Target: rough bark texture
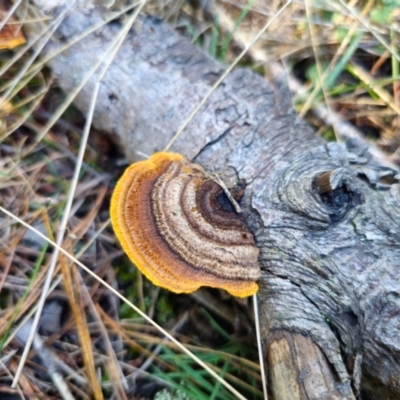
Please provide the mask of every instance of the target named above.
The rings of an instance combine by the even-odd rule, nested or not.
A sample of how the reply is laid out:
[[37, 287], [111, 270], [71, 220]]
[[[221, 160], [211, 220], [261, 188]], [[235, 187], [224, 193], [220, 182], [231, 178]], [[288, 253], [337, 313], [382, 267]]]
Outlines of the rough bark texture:
[[[352, 398], [351, 378], [362, 375], [361, 386], [375, 399], [400, 399], [400, 185], [394, 177], [387, 187], [380, 182], [382, 172], [391, 174], [370, 160], [367, 153], [352, 143], [347, 146], [322, 141], [293, 111], [288, 97], [278, 84], [270, 84], [251, 70], [235, 69], [215, 92], [171, 149], [204, 166], [209, 172], [219, 174], [230, 189], [242, 179], [247, 185], [241, 205], [261, 251], [262, 277], [259, 294], [262, 326], [265, 338], [274, 398]], [[162, 149], [213, 84], [224, 68], [158, 20], [143, 16], [129, 34], [102, 82], [94, 119], [95, 127], [120, 136], [130, 161]], [[115, 20], [49, 62], [60, 86], [68, 93], [83, 79], [121, 27]], [[44, 49], [47, 55], [108, 15], [108, 10], [83, 5], [72, 8], [55, 34], [61, 41], [54, 40]], [[82, 111], [87, 110], [94, 83], [93, 78], [79, 94], [75, 103]], [[292, 397], [280, 397], [279, 392], [291, 383]], [[331, 170], [323, 185], [315, 178]], [[282, 378], [283, 369], [288, 375]], [[279, 366], [279, 359], [286, 360]]]
[[270, 336], [267, 343], [267, 358], [271, 385], [271, 392], [274, 400], [298, 400], [302, 399], [325, 400], [343, 399], [343, 390], [336, 390], [335, 378], [331, 369], [328, 364], [324, 355], [318, 347], [314, 345], [310, 338], [307, 338], [300, 334], [278, 331], [274, 331]]

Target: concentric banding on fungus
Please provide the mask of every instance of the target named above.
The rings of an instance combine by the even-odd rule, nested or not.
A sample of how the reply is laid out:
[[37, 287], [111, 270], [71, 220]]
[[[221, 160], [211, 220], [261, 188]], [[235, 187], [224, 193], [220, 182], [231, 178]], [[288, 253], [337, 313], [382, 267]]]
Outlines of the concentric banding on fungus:
[[254, 294], [259, 288], [255, 282], [260, 276], [258, 257], [259, 251], [242, 217], [236, 213], [220, 187], [208, 177], [200, 166], [190, 163], [178, 154], [166, 153], [158, 153], [146, 160], [132, 165], [127, 169], [117, 185], [111, 201], [111, 217], [115, 232], [127, 254], [142, 272], [155, 284], [178, 293], [192, 292], [202, 286], [207, 286], [224, 289], [236, 296], [243, 297]]

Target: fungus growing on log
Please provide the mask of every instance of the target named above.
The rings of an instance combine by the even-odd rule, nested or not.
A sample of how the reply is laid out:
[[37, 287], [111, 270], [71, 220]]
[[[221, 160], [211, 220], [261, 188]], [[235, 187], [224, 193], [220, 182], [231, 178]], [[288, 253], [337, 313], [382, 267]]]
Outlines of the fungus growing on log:
[[190, 163], [179, 154], [167, 153], [156, 153], [147, 160], [132, 164], [125, 172], [117, 184], [111, 202], [111, 219], [116, 234], [123, 248], [129, 257], [148, 279], [157, 285], [177, 293], [190, 293], [202, 286], [225, 289], [234, 296], [243, 297], [249, 296], [257, 292], [258, 286], [255, 281], [260, 278], [260, 268], [258, 262], [259, 251], [242, 215], [236, 213], [221, 187], [207, 176], [201, 166]]

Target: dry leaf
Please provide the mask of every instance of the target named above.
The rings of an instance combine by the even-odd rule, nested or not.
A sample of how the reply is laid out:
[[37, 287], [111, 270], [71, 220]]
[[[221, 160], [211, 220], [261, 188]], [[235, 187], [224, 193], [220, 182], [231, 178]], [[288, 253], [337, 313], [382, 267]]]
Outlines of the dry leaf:
[[[4, 27], [0, 31], [0, 50], [8, 49], [12, 49], [16, 47], [25, 43], [26, 41], [21, 29], [21, 24], [16, 21], [16, 19], [11, 16], [8, 20]], [[0, 10], [0, 21], [3, 21], [7, 14], [6, 12]]]

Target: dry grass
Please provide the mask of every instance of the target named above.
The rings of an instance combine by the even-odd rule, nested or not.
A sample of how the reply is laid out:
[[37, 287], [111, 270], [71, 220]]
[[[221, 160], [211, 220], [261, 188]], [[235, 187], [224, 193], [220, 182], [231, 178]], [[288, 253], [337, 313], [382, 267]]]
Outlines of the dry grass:
[[[172, 295], [151, 286], [124, 257], [108, 224], [108, 204], [114, 183], [125, 166], [124, 157], [110, 140], [99, 132], [91, 131], [88, 143], [82, 146], [82, 135], [88, 131], [90, 116], [83, 116], [67, 103], [74, 98], [58, 91], [48, 70], [41, 64], [34, 64], [37, 54], [20, 40], [19, 45], [9, 44], [10, 49], [0, 53], [0, 206], [29, 224], [78, 259], [94, 273], [156, 321], [247, 398], [262, 398], [261, 380], [251, 318], [246, 304], [236, 303], [219, 292], [202, 291], [194, 297]], [[200, 368], [159, 330], [146, 322], [137, 312], [61, 253], [56, 259], [54, 247], [6, 214], [0, 212], [0, 397], [35, 399], [102, 398], [113, 399], [152, 398], [165, 386], [173, 398], [228, 399], [237, 397]], [[327, 140], [342, 140], [356, 136], [369, 142], [379, 156], [390, 162], [400, 164], [399, 101], [399, 58], [397, 51], [400, 9], [396, 1], [329, 1], [305, 0], [292, 3], [240, 60], [241, 64], [261, 72], [269, 79], [279, 76], [285, 71], [295, 107]], [[282, 6], [284, 2], [218, 0], [201, 9], [188, 2], [147, 2], [147, 11], [161, 15], [206, 51], [225, 62], [232, 63]], [[39, 333], [32, 337], [32, 347], [27, 347], [29, 332], [49, 270], [52, 279], [49, 293], [39, 320]], [[28, 356], [16, 388], [11, 387], [25, 348]], [[18, 17], [29, 24], [26, 2], [20, 2]], [[9, 5], [0, 1], [0, 8], [6, 16]]]

